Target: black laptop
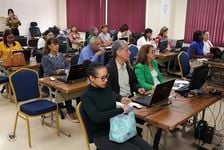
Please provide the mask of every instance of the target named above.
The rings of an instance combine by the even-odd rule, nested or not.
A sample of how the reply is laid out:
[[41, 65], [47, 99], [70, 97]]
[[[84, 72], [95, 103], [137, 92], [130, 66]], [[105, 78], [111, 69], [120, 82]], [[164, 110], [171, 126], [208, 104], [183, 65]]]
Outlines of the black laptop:
[[174, 51], [180, 51], [181, 47], [182, 48], [184, 42], [183, 38], [182, 40], [178, 40], [177, 39], [176, 44], [174, 48]]
[[134, 97], [133, 101], [143, 105], [145, 106], [149, 106], [149, 108], [152, 104], [156, 104], [160, 102], [165, 102], [166, 100], [168, 104], [168, 98], [172, 89], [175, 79], [173, 79], [157, 85], [153, 94], [151, 95], [144, 96], [135, 98]]
[[78, 83], [78, 81], [82, 81], [86, 80], [85, 70], [83, 65], [82, 64], [78, 65], [72, 65], [70, 68], [68, 75], [63, 76], [57, 79], [66, 83], [73, 83], [77, 81]]

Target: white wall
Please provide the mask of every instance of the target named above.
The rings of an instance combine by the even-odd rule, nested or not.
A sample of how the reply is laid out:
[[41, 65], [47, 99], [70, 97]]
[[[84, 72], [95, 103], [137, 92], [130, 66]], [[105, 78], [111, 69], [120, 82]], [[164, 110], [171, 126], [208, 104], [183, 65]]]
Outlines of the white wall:
[[59, 1], [61, 0], [1, 0], [1, 3], [0, 16], [7, 16], [7, 12], [8, 8], [12, 8], [13, 9], [15, 13], [19, 18], [22, 24], [19, 28], [21, 36], [22, 35], [27, 35], [29, 34], [29, 30], [30, 22], [35, 21], [37, 22], [41, 30], [41, 32], [43, 32], [50, 27], [54, 26], [54, 25], [58, 26], [59, 18]]
[[[49, 27], [55, 25], [63, 29], [67, 29], [67, 21], [66, 0], [1, 0], [0, 16], [7, 16], [7, 8], [13, 8], [15, 12], [21, 20], [22, 24], [19, 28], [21, 35], [27, 35], [28, 33], [29, 25], [31, 21], [37, 21], [42, 33]], [[179, 39], [184, 38], [185, 20], [187, 4], [187, 0], [147, 0], [146, 13], [146, 22], [145, 26], [153, 29], [154, 35], [155, 37], [159, 32], [161, 27], [166, 25], [169, 29], [169, 38]]]
[[187, 0], [147, 0], [146, 17], [146, 22], [145, 26], [151, 28], [153, 31], [155, 37], [159, 32], [161, 27], [163, 26], [167, 26], [169, 29], [169, 38], [178, 39], [184, 38], [185, 20], [186, 16]]

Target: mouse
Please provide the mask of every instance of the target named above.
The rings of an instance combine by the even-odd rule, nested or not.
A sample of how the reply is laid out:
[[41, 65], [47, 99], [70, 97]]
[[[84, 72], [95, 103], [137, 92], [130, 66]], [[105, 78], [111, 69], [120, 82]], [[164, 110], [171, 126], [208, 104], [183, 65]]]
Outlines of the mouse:
[[139, 104], [134, 102], [130, 102], [129, 105], [130, 106], [140, 109], [142, 108], [142, 105]]
[[55, 81], [57, 79], [55, 77], [51, 77], [49, 78], [51, 81]]

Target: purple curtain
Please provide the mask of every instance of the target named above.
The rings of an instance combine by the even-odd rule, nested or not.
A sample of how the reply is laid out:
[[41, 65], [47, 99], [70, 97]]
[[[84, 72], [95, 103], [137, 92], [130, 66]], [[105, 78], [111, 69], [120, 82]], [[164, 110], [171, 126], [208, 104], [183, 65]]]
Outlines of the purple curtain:
[[132, 32], [140, 32], [144, 31], [145, 27], [146, 1], [147, 0], [108, 0], [108, 24], [110, 28], [110, 29], [114, 29], [119, 30], [119, 27], [123, 24], [128, 24], [129, 27]]
[[67, 24], [68, 28], [72, 26], [72, 25], [76, 25], [78, 30], [84, 32], [89, 31], [89, 30], [91, 26], [95, 26], [99, 28], [101, 24], [105, 23], [105, 0], [67, 0]]
[[185, 42], [190, 43], [191, 43], [193, 39], [193, 35], [194, 31], [199, 30], [208, 30], [210, 33], [210, 38], [213, 44], [217, 46], [224, 46], [224, 14], [224, 1], [222, 0], [188, 0], [187, 7], [186, 21], [185, 28]]

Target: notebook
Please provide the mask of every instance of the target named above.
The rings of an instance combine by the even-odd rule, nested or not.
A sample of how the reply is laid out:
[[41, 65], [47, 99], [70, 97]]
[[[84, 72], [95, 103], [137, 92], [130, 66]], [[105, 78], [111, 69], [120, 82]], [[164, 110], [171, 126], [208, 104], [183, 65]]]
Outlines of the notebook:
[[73, 83], [77, 81], [82, 81], [86, 80], [85, 70], [83, 65], [81, 64], [79, 65], [75, 65], [71, 66], [69, 71], [68, 75], [63, 76], [57, 79], [59, 80], [66, 83]]
[[156, 104], [163, 101], [164, 102], [166, 101], [168, 104], [168, 98], [169, 96], [174, 83], [175, 79], [173, 79], [157, 85], [155, 89], [153, 94], [151, 95], [144, 96], [135, 98], [134, 97], [133, 101], [143, 105], [148, 106], [150, 107], [152, 104]]

